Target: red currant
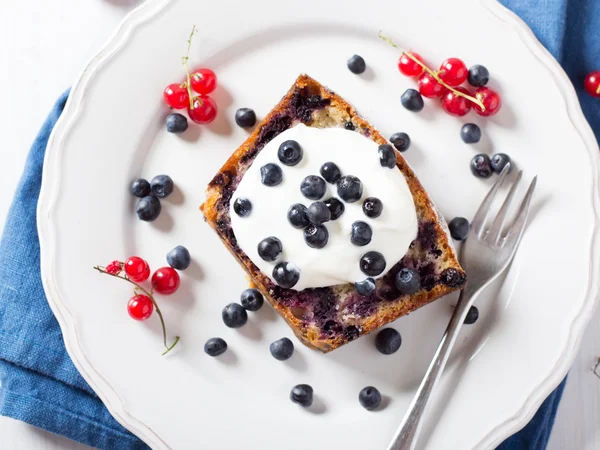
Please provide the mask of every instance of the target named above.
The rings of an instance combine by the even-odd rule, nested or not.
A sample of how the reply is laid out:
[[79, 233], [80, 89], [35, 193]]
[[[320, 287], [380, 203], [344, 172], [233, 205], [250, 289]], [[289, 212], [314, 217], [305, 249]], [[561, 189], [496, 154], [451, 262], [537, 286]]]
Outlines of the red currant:
[[194, 91], [200, 94], [206, 95], [214, 91], [217, 85], [217, 78], [215, 74], [212, 70], [208, 69], [199, 69], [199, 70], [190, 75], [191, 82], [191, 86]]
[[475, 97], [480, 101], [481, 101], [485, 108], [485, 110], [481, 110], [483, 109], [474, 103], [474, 108], [477, 113], [482, 116], [490, 116], [496, 114], [500, 109], [502, 105], [502, 101], [500, 95], [495, 91], [489, 88], [485, 87], [480, 87], [475, 90]]
[[457, 58], [447, 58], [441, 65], [439, 71], [439, 75], [440, 79], [449, 85], [453, 87], [458, 86], [464, 82], [467, 78], [468, 74], [468, 70], [464, 62]]
[[122, 264], [120, 261], [116, 260], [108, 264], [105, 268], [106, 272], [112, 275], [116, 275], [120, 273], [122, 270]]
[[178, 288], [180, 284], [180, 279], [179, 275], [176, 270], [170, 267], [162, 267], [157, 270], [153, 275], [151, 280], [153, 289], [157, 292], [161, 294], [168, 295], [173, 294]]
[[447, 88], [440, 84], [430, 73], [424, 72], [419, 78], [419, 91], [424, 97], [431, 98], [437, 98], [443, 95], [447, 92]]
[[187, 89], [178, 84], [171, 84], [165, 88], [164, 95], [165, 102], [172, 108], [177, 109], [181, 109], [186, 108], [189, 104], [189, 95]]
[[152, 301], [149, 296], [143, 295], [136, 295], [129, 300], [127, 307], [128, 312], [131, 318], [135, 320], [142, 321], [148, 319], [152, 314], [154, 307]]
[[[398, 68], [400, 72], [404, 75], [409, 76], [419, 76], [424, 70], [422, 66], [409, 57], [406, 53], [402, 53], [399, 59], [398, 64]], [[418, 53], [410, 53], [416, 60], [422, 61], [422, 58]]]
[[600, 71], [595, 71], [588, 74], [585, 79], [584, 84], [585, 89], [587, 93], [594, 97], [600, 98]]
[[[448, 91], [442, 98], [442, 106], [444, 110], [448, 113], [452, 115], [459, 116], [463, 116], [469, 112], [471, 108], [471, 102], [465, 98], [461, 96], [457, 95], [452, 91]], [[468, 95], [472, 94], [466, 89], [459, 86], [456, 90]]]
[[140, 257], [134, 256], [127, 259], [124, 265], [125, 271], [129, 279], [135, 282], [140, 282], [144, 281], [148, 279], [150, 274], [150, 269], [148, 263]]
[[217, 106], [215, 102], [212, 98], [208, 96], [201, 95], [194, 98], [193, 103], [193, 108], [188, 107], [188, 114], [191, 119], [195, 122], [199, 124], [207, 124], [213, 121], [217, 114]]

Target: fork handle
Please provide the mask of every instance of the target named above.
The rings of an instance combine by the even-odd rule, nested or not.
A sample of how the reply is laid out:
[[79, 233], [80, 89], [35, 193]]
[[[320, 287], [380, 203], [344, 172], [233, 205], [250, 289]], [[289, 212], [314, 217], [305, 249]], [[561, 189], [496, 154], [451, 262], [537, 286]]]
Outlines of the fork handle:
[[480, 289], [470, 289], [468, 284], [460, 293], [458, 302], [451, 319], [438, 347], [434, 357], [404, 418], [387, 450], [411, 450], [415, 449], [426, 409], [429, 404], [429, 400], [437, 385], [467, 314]]

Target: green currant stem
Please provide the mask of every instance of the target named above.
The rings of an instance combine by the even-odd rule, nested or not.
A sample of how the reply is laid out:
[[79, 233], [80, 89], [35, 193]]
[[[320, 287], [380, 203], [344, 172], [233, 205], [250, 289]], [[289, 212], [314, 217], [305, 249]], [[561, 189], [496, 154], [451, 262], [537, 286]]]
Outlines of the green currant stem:
[[381, 30], [379, 33], [379, 37], [393, 47], [400, 50], [401, 52], [419, 65], [428, 73], [440, 84], [452, 92], [456, 95], [464, 98], [470, 101], [480, 107], [484, 111], [486, 109], [482, 102], [477, 98], [461, 92], [457, 90], [450, 86], [442, 80], [439, 76], [438, 72], [431, 69], [421, 61], [419, 60], [410, 53], [405, 51], [392, 41], [392, 39], [382, 34]]
[[191, 87], [191, 79], [188, 66], [189, 56], [190, 51], [191, 47], [192, 38], [196, 31], [196, 27], [194, 25], [187, 41], [188, 45], [187, 49], [186, 56], [182, 57], [182, 63], [185, 69], [186, 75], [186, 82], [184, 83], [188, 93], [190, 104], [190, 109], [194, 109], [194, 102], [196, 99], [193, 94]]
[[117, 278], [124, 280], [134, 285], [134, 293], [138, 296], [140, 291], [145, 295], [149, 297], [152, 302], [160, 320], [162, 328], [164, 345], [166, 349], [162, 354], [163, 355], [167, 354], [171, 350], [172, 350], [179, 341], [181, 337], [176, 336], [174, 341], [169, 347], [167, 344], [167, 334], [165, 322], [161, 311], [158, 305], [153, 296], [153, 291], [149, 292], [147, 290], [137, 283], [125, 276], [121, 276], [120, 274], [113, 274], [106, 271], [105, 267], [99, 266], [92, 267], [99, 272]]

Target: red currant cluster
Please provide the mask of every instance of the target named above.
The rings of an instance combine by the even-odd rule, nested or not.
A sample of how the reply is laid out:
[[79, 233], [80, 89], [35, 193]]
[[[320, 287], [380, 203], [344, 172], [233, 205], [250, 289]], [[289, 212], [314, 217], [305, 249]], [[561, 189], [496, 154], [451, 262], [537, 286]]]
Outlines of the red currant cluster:
[[598, 71], [594, 71], [588, 74], [585, 79], [584, 84], [585, 89], [589, 95], [593, 97], [600, 98], [600, 70]]

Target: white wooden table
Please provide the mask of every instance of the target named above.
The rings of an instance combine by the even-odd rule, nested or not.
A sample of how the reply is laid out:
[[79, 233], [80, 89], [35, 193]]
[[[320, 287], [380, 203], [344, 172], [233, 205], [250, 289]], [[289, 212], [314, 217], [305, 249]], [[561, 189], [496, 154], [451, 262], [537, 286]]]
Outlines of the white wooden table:
[[[84, 65], [108, 38], [125, 14], [143, 0], [30, 0], [26, 1], [4, 0], [0, 2], [0, 85], [3, 106], [0, 110], [0, 227], [1, 230], [30, 145], [57, 96], [70, 85]], [[600, 449], [600, 379], [591, 374], [591, 368], [600, 352], [600, 310], [598, 310], [584, 339], [577, 359], [572, 369], [549, 446], [549, 450], [585, 450]], [[0, 417], [0, 450], [41, 449], [83, 449], [87, 447], [8, 418]]]

